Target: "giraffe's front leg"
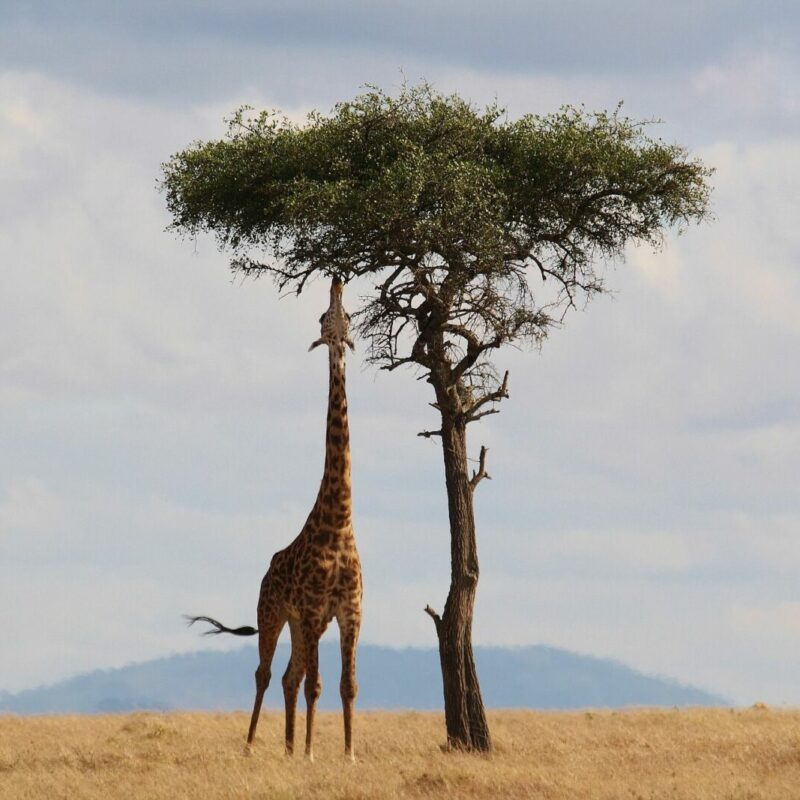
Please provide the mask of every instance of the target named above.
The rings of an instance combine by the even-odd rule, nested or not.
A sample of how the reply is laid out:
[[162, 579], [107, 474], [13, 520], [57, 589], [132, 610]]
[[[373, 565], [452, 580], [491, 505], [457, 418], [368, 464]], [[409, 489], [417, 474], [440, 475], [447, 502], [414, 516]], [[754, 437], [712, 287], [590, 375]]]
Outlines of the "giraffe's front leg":
[[319, 673], [319, 640], [322, 635], [312, 628], [307, 628], [303, 634], [306, 665], [306, 674], [304, 686], [304, 691], [307, 707], [305, 756], [313, 762], [313, 732], [316, 704], [321, 692], [322, 685]]
[[352, 723], [354, 702], [358, 691], [358, 686], [356, 678], [356, 649], [360, 626], [360, 614], [354, 611], [337, 615], [337, 620], [340, 630], [340, 642], [342, 662], [342, 669], [340, 683], [340, 695], [342, 700], [345, 744], [345, 756], [355, 761], [352, 737]]

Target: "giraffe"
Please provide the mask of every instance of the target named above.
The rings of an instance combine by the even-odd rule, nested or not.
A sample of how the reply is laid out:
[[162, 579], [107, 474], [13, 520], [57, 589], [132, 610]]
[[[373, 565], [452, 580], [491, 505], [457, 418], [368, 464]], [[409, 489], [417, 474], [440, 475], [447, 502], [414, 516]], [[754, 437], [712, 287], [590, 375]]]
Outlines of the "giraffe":
[[305, 676], [304, 692], [307, 706], [305, 756], [313, 761], [312, 743], [316, 704], [321, 692], [318, 657], [319, 640], [334, 616], [339, 627], [342, 665], [340, 692], [343, 708], [345, 755], [354, 761], [352, 729], [353, 707], [357, 692], [355, 653], [361, 623], [362, 574], [354, 536], [352, 517], [349, 431], [345, 382], [345, 346], [355, 349], [348, 334], [349, 318], [342, 305], [343, 283], [335, 277], [331, 284], [329, 309], [320, 317], [321, 335], [308, 350], [326, 344], [329, 352], [329, 385], [324, 472], [315, 503], [299, 535], [286, 548], [275, 553], [261, 584], [257, 611], [258, 627], [228, 628], [210, 617], [189, 617], [189, 625], [201, 619], [215, 627], [206, 633], [259, 634], [259, 664], [255, 674], [256, 693], [247, 739], [248, 747], [253, 743], [263, 698], [271, 677], [271, 664], [280, 632], [288, 621], [291, 637], [291, 658], [282, 679], [285, 704], [285, 749], [288, 756], [294, 754], [295, 714], [300, 684]]

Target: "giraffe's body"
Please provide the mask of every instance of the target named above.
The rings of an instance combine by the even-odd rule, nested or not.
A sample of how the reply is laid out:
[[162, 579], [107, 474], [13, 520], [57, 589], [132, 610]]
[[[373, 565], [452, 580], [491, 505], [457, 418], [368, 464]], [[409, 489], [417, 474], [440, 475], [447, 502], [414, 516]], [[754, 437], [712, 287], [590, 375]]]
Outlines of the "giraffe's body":
[[[334, 279], [331, 288], [331, 306], [321, 318], [322, 336], [312, 346], [327, 344], [329, 349], [329, 392], [324, 473], [315, 504], [300, 533], [291, 544], [274, 555], [262, 581], [258, 605], [259, 666], [256, 671], [256, 694], [247, 740], [250, 745], [254, 738], [263, 696], [271, 677], [271, 664], [279, 636], [287, 621], [291, 632], [291, 659], [282, 680], [286, 711], [285, 743], [287, 753], [293, 753], [296, 703], [300, 685], [305, 676], [304, 691], [307, 703], [306, 755], [311, 758], [315, 708], [321, 689], [318, 665], [318, 643], [331, 620], [336, 618], [340, 631], [342, 662], [340, 689], [343, 707], [346, 756], [353, 757], [352, 734], [352, 712], [356, 695], [355, 654], [361, 619], [362, 579], [352, 522], [349, 432], [345, 383], [345, 345], [353, 346], [347, 335], [349, 319], [341, 304], [342, 283]], [[238, 630], [243, 633], [256, 633], [250, 628]], [[211, 620], [221, 631], [231, 631]]]

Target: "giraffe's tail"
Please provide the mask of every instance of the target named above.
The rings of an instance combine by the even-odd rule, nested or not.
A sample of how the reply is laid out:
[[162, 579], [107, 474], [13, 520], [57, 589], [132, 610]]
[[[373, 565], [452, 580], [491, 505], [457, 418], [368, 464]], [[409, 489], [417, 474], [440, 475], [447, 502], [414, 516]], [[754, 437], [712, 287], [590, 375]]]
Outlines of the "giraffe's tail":
[[250, 626], [244, 626], [233, 629], [227, 627], [215, 619], [205, 616], [194, 616], [184, 615], [188, 625], [190, 626], [199, 621], [208, 623], [214, 627], [203, 632], [203, 635], [216, 635], [222, 633], [227, 633], [239, 636], [250, 636], [258, 634], [258, 630]]

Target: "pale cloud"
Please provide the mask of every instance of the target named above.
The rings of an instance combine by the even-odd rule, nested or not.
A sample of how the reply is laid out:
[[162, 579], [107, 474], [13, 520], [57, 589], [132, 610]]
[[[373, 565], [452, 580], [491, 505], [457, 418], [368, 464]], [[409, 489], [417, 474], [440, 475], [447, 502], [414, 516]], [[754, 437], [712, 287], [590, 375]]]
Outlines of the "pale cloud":
[[798, 113], [799, 88], [791, 78], [795, 70], [787, 67], [787, 61], [783, 54], [767, 50], [757, 52], [746, 52], [720, 62], [710, 64], [696, 72], [691, 79], [691, 86], [700, 101], [724, 109], [727, 114], [737, 114], [744, 118], [760, 117], [772, 109], [780, 109], [791, 117]]
[[784, 602], [768, 608], [736, 607], [732, 609], [731, 616], [734, 625], [743, 629], [748, 632], [769, 633], [782, 637], [789, 636], [795, 639], [800, 639], [800, 602]]
[[584, 571], [610, 571], [615, 574], [632, 573], [639, 575], [683, 572], [707, 565], [718, 553], [713, 552], [709, 542], [690, 531], [674, 532], [638, 530], [570, 530], [557, 532], [550, 537], [549, 546], [543, 547], [542, 557], [582, 565]]
[[26, 551], [32, 542], [38, 546], [42, 537], [48, 537], [55, 534], [63, 518], [60, 506], [60, 498], [51, 494], [39, 479], [17, 477], [5, 484], [3, 494], [0, 498], [0, 550], [4, 550], [11, 541], [18, 545], [26, 542]]

